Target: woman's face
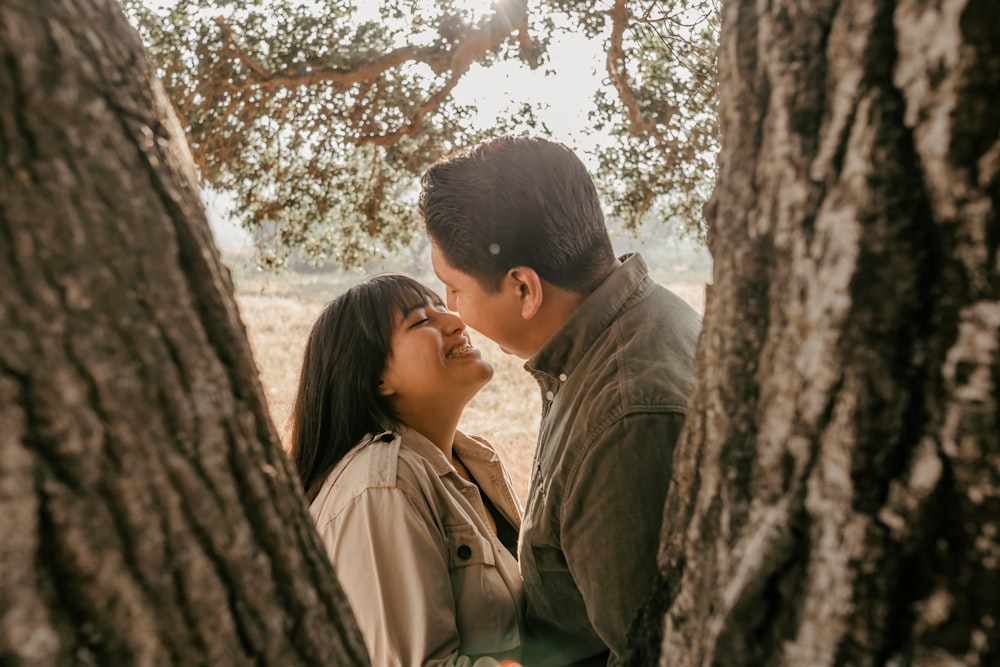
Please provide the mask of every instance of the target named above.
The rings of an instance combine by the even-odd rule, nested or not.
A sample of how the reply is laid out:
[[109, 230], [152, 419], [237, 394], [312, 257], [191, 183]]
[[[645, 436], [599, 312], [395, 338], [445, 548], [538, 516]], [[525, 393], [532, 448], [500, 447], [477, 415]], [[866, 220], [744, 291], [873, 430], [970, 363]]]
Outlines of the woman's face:
[[492, 377], [493, 368], [472, 345], [464, 323], [456, 313], [449, 311], [443, 304], [427, 301], [415, 304], [400, 315], [391, 338], [391, 349], [382, 378], [381, 391], [399, 406], [405, 406], [409, 409], [433, 410], [465, 405]]

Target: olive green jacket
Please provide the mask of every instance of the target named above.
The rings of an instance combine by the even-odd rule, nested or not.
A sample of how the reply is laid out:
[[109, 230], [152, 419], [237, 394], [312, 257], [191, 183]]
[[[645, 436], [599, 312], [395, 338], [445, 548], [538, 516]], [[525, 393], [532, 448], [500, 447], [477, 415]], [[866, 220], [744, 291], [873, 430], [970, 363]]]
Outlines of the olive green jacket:
[[604, 664], [624, 654], [628, 626], [650, 594], [657, 571], [656, 556], [675, 443], [681, 428], [693, 378], [693, 356], [702, 318], [684, 301], [652, 280], [640, 255], [630, 255], [579, 307], [554, 336], [525, 365], [542, 388], [543, 413], [519, 547], [520, 568], [524, 579], [529, 643], [524, 654], [526, 665]]

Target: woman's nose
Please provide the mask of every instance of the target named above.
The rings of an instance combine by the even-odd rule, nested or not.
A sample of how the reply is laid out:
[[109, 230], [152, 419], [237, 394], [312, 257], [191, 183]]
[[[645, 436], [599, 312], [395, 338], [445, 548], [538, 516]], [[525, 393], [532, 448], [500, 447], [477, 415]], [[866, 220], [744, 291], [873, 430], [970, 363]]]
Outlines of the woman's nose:
[[460, 332], [465, 329], [466, 326], [460, 316], [455, 312], [450, 310], [443, 314], [443, 328], [448, 334]]

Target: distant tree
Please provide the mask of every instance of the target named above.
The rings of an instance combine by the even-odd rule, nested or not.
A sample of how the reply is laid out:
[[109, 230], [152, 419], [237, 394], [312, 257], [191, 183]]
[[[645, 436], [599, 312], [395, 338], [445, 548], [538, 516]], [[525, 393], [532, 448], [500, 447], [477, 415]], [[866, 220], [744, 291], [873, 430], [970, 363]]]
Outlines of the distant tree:
[[718, 183], [707, 211], [714, 272], [696, 359], [697, 377], [668, 495], [660, 555], [663, 579], [632, 665], [706, 666], [1000, 666], [1000, 103], [1000, 5], [994, 0], [857, 0], [841, 2], [729, 0], [724, 4], [719, 62], [721, 148]]
[[296, 0], [174, 0], [168, 3], [122, 0], [159, 68], [168, 93], [181, 117], [205, 184], [235, 194], [235, 212], [250, 230], [268, 230], [259, 236], [263, 264], [281, 264], [293, 247], [314, 258], [328, 258], [345, 267], [361, 265], [372, 256], [408, 245], [418, 234], [414, 203], [417, 177], [439, 156], [499, 131], [548, 133], [534, 108], [520, 100], [488, 130], [472, 126], [472, 110], [456, 103], [450, 93], [474, 64], [488, 67], [504, 60], [517, 60], [532, 68], [546, 67], [548, 45], [561, 34], [576, 32], [602, 42], [607, 53], [605, 87], [594, 91], [593, 130], [609, 137], [597, 154], [597, 176], [612, 216], [633, 229], [649, 216], [669, 220], [682, 232], [700, 234], [701, 208], [711, 188], [716, 142], [714, 57], [718, 25], [716, 0], [582, 2], [562, 0], [530, 4], [525, 0], [496, 0], [490, 9], [475, 10], [469, 0], [386, 0], [379, 2], [303, 2]]
[[184, 667], [362, 665], [368, 662], [363, 641], [306, 509], [301, 490], [273, 427], [227, 272], [213, 246], [183, 136], [161, 89], [151, 84], [141, 45], [117, 4], [100, 0], [5, 0], [0, 5], [0, 357], [0, 664], [22, 667], [169, 665]]

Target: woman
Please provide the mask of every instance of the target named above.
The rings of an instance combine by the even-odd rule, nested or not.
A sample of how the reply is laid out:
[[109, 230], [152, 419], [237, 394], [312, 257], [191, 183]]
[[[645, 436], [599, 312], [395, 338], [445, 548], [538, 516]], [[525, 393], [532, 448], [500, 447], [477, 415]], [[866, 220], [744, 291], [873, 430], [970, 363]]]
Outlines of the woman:
[[466, 403], [492, 378], [493, 369], [470, 343], [464, 324], [431, 289], [405, 276], [385, 273], [362, 281], [331, 302], [314, 324], [305, 351], [297, 396], [291, 417], [291, 452], [321, 537], [362, 632], [373, 665], [471, 665], [485, 667], [517, 658], [522, 640], [522, 588], [514, 553], [521, 510], [502, 462], [487, 442], [456, 430]]

